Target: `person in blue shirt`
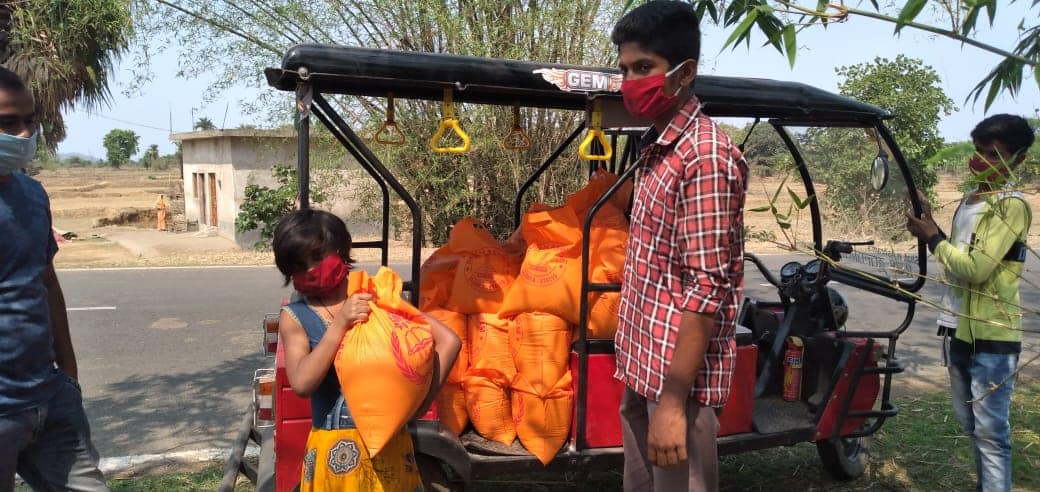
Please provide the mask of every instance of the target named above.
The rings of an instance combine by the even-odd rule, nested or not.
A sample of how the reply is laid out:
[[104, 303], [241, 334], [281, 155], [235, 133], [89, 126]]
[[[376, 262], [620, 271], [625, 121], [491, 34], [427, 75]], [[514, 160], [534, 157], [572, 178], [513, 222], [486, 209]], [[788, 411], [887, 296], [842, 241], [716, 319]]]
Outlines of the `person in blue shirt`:
[[33, 490], [60, 490], [87, 491], [108, 490], [98, 466], [99, 457], [90, 439], [89, 425], [83, 407], [75, 354], [72, 346], [63, 294], [53, 266], [57, 245], [53, 236], [48, 198], [41, 184], [24, 174], [23, 169], [35, 156], [38, 124], [32, 95], [20, 77], [5, 68], [0, 68], [0, 492], [13, 491], [17, 472]]

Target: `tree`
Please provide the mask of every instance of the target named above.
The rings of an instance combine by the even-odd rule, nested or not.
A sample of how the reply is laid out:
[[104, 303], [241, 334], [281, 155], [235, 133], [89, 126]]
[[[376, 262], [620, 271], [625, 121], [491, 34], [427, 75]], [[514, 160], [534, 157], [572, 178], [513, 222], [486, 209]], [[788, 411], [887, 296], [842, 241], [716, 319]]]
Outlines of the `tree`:
[[[827, 27], [853, 16], [875, 19], [892, 24], [896, 35], [906, 28], [932, 33], [1000, 56], [1004, 59], [979, 81], [968, 96], [976, 101], [986, 92], [985, 105], [987, 109], [998, 94], [1005, 91], [1015, 96], [1024, 79], [1035, 78], [1035, 83], [1040, 87], [1040, 15], [1031, 13], [1040, 3], [1034, 0], [1018, 26], [1019, 39], [1013, 47], [999, 47], [976, 39], [976, 24], [984, 13], [991, 25], [1001, 9], [999, 0], [936, 0], [933, 4], [937, 19], [941, 23], [929, 24], [918, 21], [927, 4], [928, 0], [906, 0], [882, 3], [872, 0], [869, 7], [855, 8], [822, 0], [806, 6], [794, 0], [689, 0], [702, 16], [707, 15], [714, 23], [733, 29], [724, 46], [736, 46], [743, 42], [750, 46], [752, 31], [756, 28], [777, 51], [787, 56], [793, 67], [798, 47], [796, 34], [806, 26], [815, 24]], [[626, 8], [635, 4], [636, 0], [627, 0]]]
[[[821, 203], [852, 232], [863, 227], [895, 239], [905, 237], [905, 221], [899, 221], [905, 208], [901, 195], [906, 187], [897, 171], [890, 173], [890, 185], [878, 192], [869, 185], [871, 164], [875, 157], [881, 155], [891, 159], [891, 151], [872, 133], [860, 128], [822, 128], [816, 127], [796, 136], [806, 161], [816, 169], [818, 181], [825, 186]], [[927, 159], [943, 148], [944, 142], [937, 133], [940, 116], [954, 110], [953, 102], [942, 92], [940, 79], [934, 70], [920, 61], [900, 56], [894, 61], [878, 58], [872, 62], [836, 68], [837, 73], [845, 79], [840, 86], [841, 94], [888, 109], [895, 116], [886, 123], [906, 159], [917, 188], [928, 194], [937, 181], [935, 169], [924, 164]]]
[[[247, 232], [260, 229], [260, 238], [255, 245], [258, 249], [269, 248], [275, 229], [280, 218], [294, 209], [298, 194], [298, 182], [294, 168], [282, 166], [274, 166], [271, 173], [279, 184], [275, 189], [253, 183], [247, 184], [244, 193], [244, 199], [240, 207], [240, 211], [236, 220], [236, 227], [239, 232]], [[311, 200], [316, 203], [324, 202], [326, 198], [323, 193], [312, 186], [311, 193]]]
[[151, 167], [157, 163], [160, 158], [157, 144], [151, 144], [142, 156], [141, 161], [142, 165], [147, 168]]
[[0, 3], [0, 63], [21, 76], [33, 90], [46, 146], [52, 150], [65, 138], [65, 127], [62, 112], [80, 104], [88, 108], [99, 108], [110, 102], [109, 78], [113, 71], [113, 63], [127, 49], [132, 31], [129, 0], [34, 0], [30, 1], [7, 1]]
[[942, 149], [944, 142], [939, 133], [938, 127], [941, 117], [948, 116], [957, 109], [954, 103], [942, 90], [940, 77], [932, 67], [923, 64], [923, 60], [913, 59], [900, 55], [893, 61], [883, 58], [875, 58], [874, 62], [836, 68], [836, 73], [845, 79], [839, 86], [840, 94], [887, 109], [896, 116], [885, 124], [893, 133], [900, 149], [910, 165], [915, 183], [919, 189], [929, 191], [936, 183], [935, 169], [924, 165], [926, 160]]
[[128, 163], [131, 157], [138, 152], [139, 137], [132, 130], [114, 129], [104, 136], [103, 145], [106, 150], [107, 162], [112, 166], [118, 168], [122, 165]]
[[193, 130], [205, 131], [212, 130], [216, 129], [216, 127], [210, 119], [206, 117], [201, 117], [194, 123]]
[[775, 129], [767, 123], [760, 123], [756, 125], [750, 124], [732, 134], [733, 141], [743, 145], [743, 154], [752, 171], [761, 175], [769, 175], [779, 172], [785, 172], [791, 169], [794, 164], [790, 151]]
[[[297, 43], [312, 42], [588, 65], [609, 65], [616, 54], [605, 34], [621, 12], [622, 0], [547, 0], [539, 2], [502, 2], [495, 0], [477, 0], [466, 2], [403, 2], [395, 0], [330, 0], [310, 2], [286, 0], [273, 7], [259, 1], [245, 5], [229, 0], [194, 2], [157, 0], [158, 5], [142, 5], [138, 22], [143, 32], [169, 37], [187, 63], [180, 68], [186, 76], [211, 75], [211, 66], [226, 67], [218, 77], [217, 88], [247, 80], [259, 86], [266, 85], [261, 68], [278, 64], [287, 48]], [[523, 110], [520, 123], [528, 131], [534, 146], [525, 152], [504, 151], [498, 143], [512, 125], [512, 109], [465, 105], [457, 108], [473, 138], [473, 151], [463, 156], [434, 155], [427, 144], [440, 119], [440, 104], [397, 100], [397, 120], [405, 128], [406, 144], [376, 151], [420, 203], [426, 238], [436, 244], [444, 241], [450, 225], [464, 215], [477, 217], [501, 234], [512, 228], [512, 198], [535, 163], [543, 157], [583, 120], [580, 113], [549, 110]], [[571, 153], [541, 178], [531, 195], [538, 201], [557, 202], [582, 179], [581, 166]], [[331, 102], [346, 114], [348, 121], [359, 121], [370, 135], [384, 119], [383, 101], [366, 98], [333, 98]], [[283, 95], [269, 91], [245, 110], [264, 111], [271, 107], [285, 108], [270, 120], [287, 122], [288, 108]], [[332, 138], [313, 125], [317, 138]], [[400, 216], [399, 223], [406, 224], [408, 216]]]

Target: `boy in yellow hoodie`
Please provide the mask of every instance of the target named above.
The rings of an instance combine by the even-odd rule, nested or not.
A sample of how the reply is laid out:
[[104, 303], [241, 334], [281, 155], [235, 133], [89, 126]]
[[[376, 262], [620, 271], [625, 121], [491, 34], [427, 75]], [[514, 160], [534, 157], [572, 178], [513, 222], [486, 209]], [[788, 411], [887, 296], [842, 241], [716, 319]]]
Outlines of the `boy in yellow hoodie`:
[[939, 315], [939, 334], [950, 340], [947, 352], [954, 411], [963, 429], [972, 439], [979, 491], [1011, 491], [1011, 453], [1009, 413], [1015, 373], [1021, 348], [1021, 306], [1019, 296], [1019, 281], [1027, 254], [1026, 241], [1032, 213], [1021, 193], [1011, 192], [1013, 171], [1022, 163], [1036, 136], [1025, 118], [1001, 113], [979, 122], [971, 134], [977, 152], [968, 163], [978, 186], [966, 195], [956, 211], [949, 238], [936, 225], [926, 201], [921, 218], [908, 216], [908, 230], [918, 238], [926, 241], [937, 262], [943, 265], [950, 287], [943, 300], [946, 310]]

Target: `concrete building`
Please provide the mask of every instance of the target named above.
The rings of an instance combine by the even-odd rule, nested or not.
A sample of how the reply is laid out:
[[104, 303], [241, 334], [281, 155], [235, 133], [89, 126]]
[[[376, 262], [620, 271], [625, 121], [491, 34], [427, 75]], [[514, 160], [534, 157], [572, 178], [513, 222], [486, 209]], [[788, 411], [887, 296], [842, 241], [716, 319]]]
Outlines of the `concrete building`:
[[184, 197], [186, 218], [189, 223], [196, 222], [200, 230], [215, 226], [218, 234], [234, 241], [243, 248], [251, 248], [259, 238], [259, 232], [238, 233], [235, 224], [246, 186], [251, 183], [275, 188], [276, 183], [270, 172], [273, 165], [296, 166], [296, 133], [291, 130], [270, 130], [237, 129], [233, 130], [213, 130], [174, 134], [170, 136], [171, 140], [182, 143]]

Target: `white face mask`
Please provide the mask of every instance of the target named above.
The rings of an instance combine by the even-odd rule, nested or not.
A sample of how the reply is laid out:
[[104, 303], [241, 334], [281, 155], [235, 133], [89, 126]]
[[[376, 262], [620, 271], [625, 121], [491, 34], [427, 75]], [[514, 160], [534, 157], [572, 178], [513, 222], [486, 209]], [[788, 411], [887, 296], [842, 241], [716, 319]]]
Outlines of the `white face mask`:
[[37, 148], [37, 134], [33, 133], [29, 138], [5, 134], [0, 133], [0, 176], [6, 176], [25, 168], [28, 163], [35, 157]]

